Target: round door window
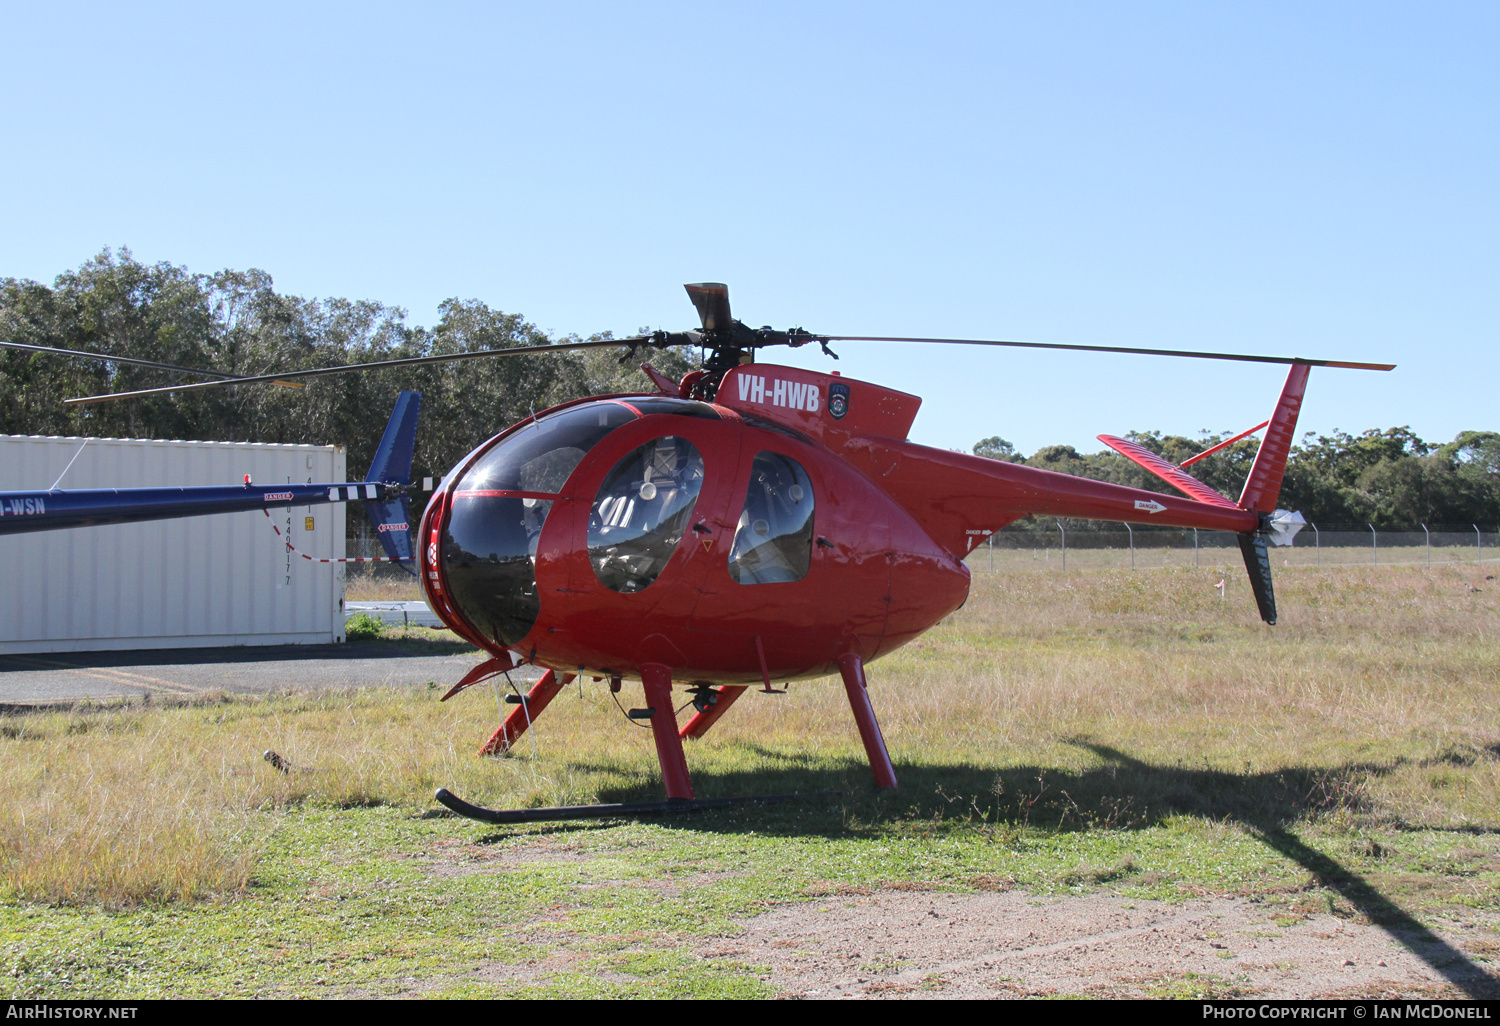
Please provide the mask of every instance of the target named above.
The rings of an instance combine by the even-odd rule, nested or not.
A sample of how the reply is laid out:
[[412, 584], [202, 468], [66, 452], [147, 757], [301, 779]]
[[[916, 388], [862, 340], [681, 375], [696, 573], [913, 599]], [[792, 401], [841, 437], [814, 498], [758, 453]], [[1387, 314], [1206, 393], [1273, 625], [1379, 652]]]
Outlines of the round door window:
[[590, 514], [588, 538], [589, 559], [598, 580], [611, 590], [626, 594], [640, 592], [656, 580], [672, 556], [686, 531], [703, 482], [704, 464], [700, 453], [687, 439], [667, 435], [640, 446], [617, 463], [600, 488]]

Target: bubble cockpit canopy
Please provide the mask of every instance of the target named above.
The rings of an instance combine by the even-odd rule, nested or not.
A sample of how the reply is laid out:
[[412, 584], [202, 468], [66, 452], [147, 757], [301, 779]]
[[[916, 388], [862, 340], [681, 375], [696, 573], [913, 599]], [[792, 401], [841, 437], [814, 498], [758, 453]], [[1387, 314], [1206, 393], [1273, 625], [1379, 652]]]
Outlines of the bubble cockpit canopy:
[[516, 645], [534, 628], [540, 609], [535, 563], [539, 537], [551, 509], [575, 469], [593, 447], [614, 430], [643, 416], [661, 413], [718, 419], [708, 404], [665, 397], [633, 397], [629, 399], [597, 401], [564, 408], [532, 419], [492, 444], [452, 487], [451, 508], [443, 532], [442, 559], [451, 599], [471, 624], [503, 646]]

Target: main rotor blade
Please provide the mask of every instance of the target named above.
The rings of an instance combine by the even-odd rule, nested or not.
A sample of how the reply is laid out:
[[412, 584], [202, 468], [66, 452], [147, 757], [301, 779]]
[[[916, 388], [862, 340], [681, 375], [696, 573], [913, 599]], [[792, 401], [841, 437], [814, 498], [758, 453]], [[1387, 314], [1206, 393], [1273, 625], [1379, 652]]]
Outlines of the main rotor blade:
[[450, 354], [439, 356], [406, 358], [266, 374], [100, 395], [65, 399], [65, 404], [82, 404], [206, 389], [231, 385], [281, 381], [289, 379], [446, 362], [471, 360], [492, 357], [501, 357], [625, 346], [650, 342], [653, 336], [643, 335], [610, 340], [528, 346]]
[[825, 341], [858, 341], [903, 342], [973, 345], [1163, 356], [1280, 364], [1290, 364], [1384, 371], [1391, 371], [1397, 365], [1286, 357], [1192, 351], [1011, 341], [938, 338], [847, 336], [816, 334], [811, 339]]
[[232, 374], [203, 368], [186, 368], [137, 358], [93, 352], [73, 350], [7, 341], [0, 341], [0, 347], [58, 355], [91, 359], [99, 361], [122, 363], [147, 367], [156, 369], [228, 379], [236, 376]]
[[720, 283], [699, 283], [683, 285], [699, 314], [703, 329], [709, 332], [730, 330], [733, 323], [727, 292], [727, 285]]

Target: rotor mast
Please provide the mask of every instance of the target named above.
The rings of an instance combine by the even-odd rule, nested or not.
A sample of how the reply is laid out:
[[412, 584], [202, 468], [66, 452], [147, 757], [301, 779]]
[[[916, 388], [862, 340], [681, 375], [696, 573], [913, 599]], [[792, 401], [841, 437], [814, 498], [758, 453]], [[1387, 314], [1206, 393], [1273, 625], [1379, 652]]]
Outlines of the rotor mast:
[[754, 330], [732, 316], [726, 284], [707, 282], [683, 286], [700, 317], [701, 331], [671, 333], [660, 330], [649, 337], [651, 344], [657, 346], [690, 345], [703, 347], [708, 351], [703, 363], [702, 374], [691, 386], [691, 398], [712, 402], [725, 374], [737, 366], [754, 362], [755, 349], [777, 345], [799, 347], [813, 341], [819, 342], [827, 354], [837, 359], [823, 340], [799, 327], [780, 332], [768, 326]]

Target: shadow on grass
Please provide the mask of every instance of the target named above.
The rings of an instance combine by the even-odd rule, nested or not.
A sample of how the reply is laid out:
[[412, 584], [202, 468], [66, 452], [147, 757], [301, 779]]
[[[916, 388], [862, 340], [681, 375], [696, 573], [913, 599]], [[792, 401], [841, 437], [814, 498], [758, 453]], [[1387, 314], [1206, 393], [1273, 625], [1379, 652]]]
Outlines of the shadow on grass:
[[[1080, 739], [1073, 741], [1144, 781], [1170, 775], [1174, 788], [1196, 785], [1219, 796], [1224, 817], [1236, 820], [1263, 843], [1309, 872], [1317, 883], [1333, 890], [1472, 999], [1500, 997], [1500, 982], [1381, 893], [1369, 880], [1299, 838], [1290, 828], [1293, 822], [1322, 805], [1368, 811], [1363, 781], [1392, 771], [1400, 762], [1385, 767], [1363, 764], [1316, 772], [1301, 771], [1299, 779], [1289, 785], [1286, 774], [1228, 774], [1207, 770], [1185, 772], [1178, 768], [1154, 767], [1104, 745]], [[1233, 787], [1248, 787], [1248, 801], [1233, 798]], [[1275, 801], [1278, 791], [1291, 799], [1279, 804]]]
[[[1370, 880], [1297, 836], [1294, 827], [1332, 814], [1378, 815], [1367, 785], [1408, 762], [1353, 763], [1331, 768], [1291, 767], [1265, 772], [1234, 772], [1182, 764], [1156, 766], [1088, 738], [1073, 738], [1070, 743], [1096, 754], [1105, 765], [1079, 771], [1040, 767], [1013, 767], [1001, 771], [972, 765], [907, 762], [899, 765], [900, 791], [872, 792], [869, 767], [856, 759], [838, 760], [750, 748], [778, 767], [774, 770], [693, 774], [699, 797], [798, 792], [810, 797], [791, 805], [711, 810], [679, 818], [685, 828], [730, 833], [743, 831], [800, 836], [847, 836], [897, 821], [941, 823], [945, 818], [1055, 832], [1144, 829], [1184, 815], [1240, 824], [1248, 833], [1309, 873], [1313, 885], [1330, 889], [1472, 999], [1500, 996], [1500, 982], [1378, 890]], [[659, 799], [660, 782], [643, 774], [636, 783], [599, 794], [603, 803]], [[1445, 753], [1420, 764], [1467, 764], [1497, 755], [1488, 750]], [[1388, 819], [1385, 824], [1397, 829], [1431, 829]], [[1489, 825], [1451, 829], [1489, 833], [1500, 829]], [[618, 772], [617, 768], [574, 764], [576, 769]], [[811, 798], [819, 791], [842, 792], [839, 798]]]

